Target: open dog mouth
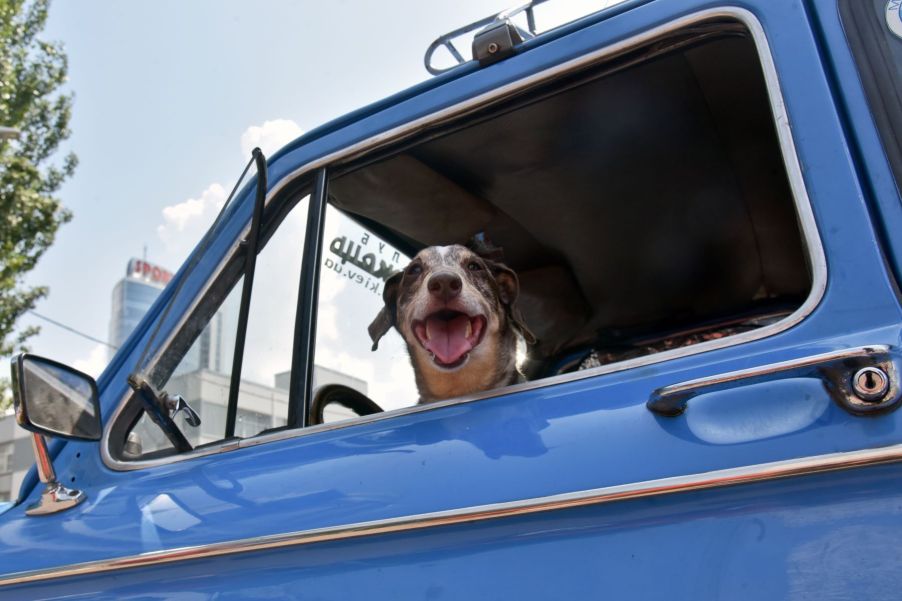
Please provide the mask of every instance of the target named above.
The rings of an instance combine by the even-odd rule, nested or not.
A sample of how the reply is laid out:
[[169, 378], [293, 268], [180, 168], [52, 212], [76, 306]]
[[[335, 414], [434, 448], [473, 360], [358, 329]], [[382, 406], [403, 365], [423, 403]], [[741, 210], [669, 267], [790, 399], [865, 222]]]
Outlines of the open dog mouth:
[[428, 316], [423, 320], [415, 320], [412, 324], [412, 329], [421, 345], [431, 354], [435, 363], [444, 368], [454, 368], [464, 364], [471, 350], [481, 342], [485, 329], [486, 319], [483, 315], [471, 316], [461, 312], [450, 310], [442, 310]]

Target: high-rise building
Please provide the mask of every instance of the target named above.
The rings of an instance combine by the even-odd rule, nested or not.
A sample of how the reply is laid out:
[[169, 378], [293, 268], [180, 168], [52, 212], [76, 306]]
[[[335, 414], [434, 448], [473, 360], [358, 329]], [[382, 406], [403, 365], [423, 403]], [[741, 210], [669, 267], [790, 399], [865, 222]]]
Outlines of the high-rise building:
[[139, 259], [134, 258], [129, 261], [126, 276], [115, 285], [112, 296], [112, 308], [109, 332], [109, 343], [116, 348], [120, 347], [135, 328], [172, 277], [172, 273], [160, 267]]

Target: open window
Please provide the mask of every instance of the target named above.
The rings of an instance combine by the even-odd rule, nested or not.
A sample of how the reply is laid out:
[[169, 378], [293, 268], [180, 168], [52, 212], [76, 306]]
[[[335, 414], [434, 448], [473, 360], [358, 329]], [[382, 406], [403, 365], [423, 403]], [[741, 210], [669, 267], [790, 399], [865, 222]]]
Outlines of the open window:
[[796, 312], [810, 294], [813, 277], [771, 110], [767, 86], [754, 41], [744, 26], [727, 20], [699, 24], [580, 71], [564, 74], [548, 83], [406, 140], [404, 144], [335, 168], [330, 179], [315, 361], [354, 380], [350, 385], [387, 410], [416, 403], [418, 397], [404, 342], [394, 330], [373, 353], [366, 327], [382, 306], [381, 292], [392, 269], [403, 269], [408, 259], [426, 246], [463, 244], [479, 238], [503, 249], [504, 260], [520, 277], [519, 307], [538, 341], [520, 359], [521, 372], [531, 382], [732, 337], [738, 342]]
[[[155, 387], [183, 395], [202, 417], [199, 429], [177, 415], [175, 422], [194, 448], [216, 449], [227, 439], [238, 440], [313, 423], [330, 422], [416, 405], [420, 397], [405, 341], [392, 329], [375, 350], [368, 326], [384, 306], [385, 284], [423, 248], [480, 242], [503, 250], [503, 262], [519, 276], [517, 307], [537, 341], [517, 347], [517, 366], [528, 385], [542, 386], [564, 378], [588, 376], [760, 338], [795, 324], [816, 300], [817, 241], [811, 239], [806, 201], [794, 196], [770, 99], [778, 95], [761, 64], [756, 43], [745, 25], [725, 16], [680, 28], [577, 68], [557, 69], [541, 83], [504, 96], [497, 95], [453, 118], [444, 117], [364, 152], [355, 150], [317, 174], [315, 193], [308, 198], [311, 172], [292, 182], [267, 205], [263, 220], [259, 272], [253, 288], [234, 436], [228, 436], [223, 409], [230, 393], [229, 374], [214, 370], [215, 357], [232, 357], [235, 325], [226, 314], [233, 312], [243, 271], [241, 246], [236, 247], [150, 368]], [[157, 459], [178, 454], [145, 417], [134, 397], [121, 406], [110, 434], [109, 452], [114, 461]], [[474, 395], [479, 398], [504, 392], [494, 388]], [[304, 234], [320, 238], [304, 248]]]

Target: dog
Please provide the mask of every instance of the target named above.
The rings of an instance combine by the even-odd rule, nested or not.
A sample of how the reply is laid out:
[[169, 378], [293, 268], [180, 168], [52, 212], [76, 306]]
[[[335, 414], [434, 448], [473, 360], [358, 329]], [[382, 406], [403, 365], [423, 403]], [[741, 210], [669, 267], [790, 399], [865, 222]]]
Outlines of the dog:
[[535, 338], [526, 325], [515, 303], [519, 292], [519, 281], [514, 271], [499, 261], [483, 256], [461, 245], [427, 247], [419, 252], [404, 269], [387, 280], [383, 292], [384, 305], [368, 329], [375, 351], [381, 338], [394, 326], [405, 340], [414, 371], [421, 404], [475, 393], [522, 381], [516, 362], [517, 338], [521, 337], [528, 344], [535, 344]]

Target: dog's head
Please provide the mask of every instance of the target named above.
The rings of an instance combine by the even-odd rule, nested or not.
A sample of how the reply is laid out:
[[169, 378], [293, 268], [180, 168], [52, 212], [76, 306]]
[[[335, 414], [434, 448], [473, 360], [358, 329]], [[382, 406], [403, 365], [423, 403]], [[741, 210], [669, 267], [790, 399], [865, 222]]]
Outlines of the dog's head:
[[422, 400], [432, 400], [467, 394], [505, 383], [501, 381], [515, 373], [515, 350], [517, 332], [530, 344], [535, 341], [515, 305], [519, 290], [518, 278], [512, 269], [501, 263], [481, 256], [463, 246], [427, 247], [417, 254], [403, 271], [393, 276], [386, 282], [383, 294], [385, 305], [368, 329], [375, 349], [382, 336], [394, 325], [406, 341], [413, 362]]

